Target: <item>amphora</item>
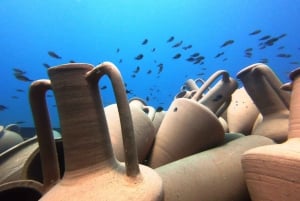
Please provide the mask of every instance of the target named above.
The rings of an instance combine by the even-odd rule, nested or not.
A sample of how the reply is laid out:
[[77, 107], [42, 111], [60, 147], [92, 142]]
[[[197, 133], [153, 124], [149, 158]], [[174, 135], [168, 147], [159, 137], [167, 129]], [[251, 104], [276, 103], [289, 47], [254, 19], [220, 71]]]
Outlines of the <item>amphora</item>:
[[288, 129], [289, 106], [290, 96], [289, 92], [284, 91], [280, 89], [282, 83], [274, 73], [267, 65], [260, 63], [256, 63], [245, 68], [240, 71], [236, 76], [242, 81], [247, 92], [253, 101], [262, 116], [262, 121], [258, 123], [255, 123], [255, 126], [252, 130], [251, 134], [258, 135], [263, 135], [269, 137], [279, 143], [283, 142], [287, 139]]
[[[197, 90], [191, 98], [176, 98], [170, 106], [164, 118], [158, 131], [150, 157], [149, 164], [152, 167], [157, 167], [212, 147], [220, 145], [224, 139], [224, 129], [218, 119], [218, 114], [225, 109], [232, 93], [237, 87], [236, 81], [230, 77], [226, 71], [217, 71]], [[222, 75], [222, 79], [211, 89], [204, 95], [203, 94], [206, 89]]]
[[[155, 171], [146, 166], [138, 165], [138, 161], [131, 115], [122, 78], [119, 71], [112, 63], [104, 62], [95, 68], [88, 64], [73, 63], [49, 68], [48, 73], [51, 81], [47, 80], [39, 80], [32, 83], [30, 90], [30, 100], [39, 143], [43, 174], [43, 187], [46, 192], [40, 200], [155, 200], [162, 200], [163, 196], [162, 183], [161, 179]], [[98, 82], [103, 75], [107, 75], [111, 81], [119, 111], [123, 140], [125, 164], [117, 161], [114, 155], [104, 111], [99, 91]], [[64, 174], [60, 180], [57, 158], [45, 99], [45, 93], [50, 88], [53, 90], [57, 105], [60, 121], [64, 152], [65, 170]]]

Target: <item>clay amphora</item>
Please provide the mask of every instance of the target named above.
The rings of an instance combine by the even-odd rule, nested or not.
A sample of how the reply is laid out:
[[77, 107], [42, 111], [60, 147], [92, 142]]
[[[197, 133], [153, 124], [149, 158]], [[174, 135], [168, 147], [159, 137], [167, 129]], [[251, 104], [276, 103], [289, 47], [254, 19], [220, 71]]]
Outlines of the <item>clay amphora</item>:
[[[149, 165], [155, 168], [168, 163], [190, 155], [202, 151], [219, 145], [223, 142], [224, 136], [224, 130], [215, 113], [217, 112], [230, 97], [232, 92], [236, 89], [237, 85], [235, 81], [231, 78], [229, 78], [228, 73], [224, 71], [218, 71], [210, 77], [210, 79], [198, 89], [194, 96], [190, 99], [186, 98], [178, 98], [173, 101], [168, 110], [157, 133], [150, 159]], [[203, 93], [212, 82], [216, 80], [220, 75], [224, 78], [220, 81], [202, 98]]]
[[252, 201], [270, 200], [275, 201], [300, 201], [300, 171], [299, 173], [300, 165], [300, 104], [299, 100], [300, 96], [300, 67], [290, 74], [292, 81], [292, 86], [290, 109], [288, 139], [285, 143], [268, 146], [264, 146], [247, 151], [242, 158], [242, 164], [246, 181], [251, 197]]
[[0, 153], [1, 153], [24, 141], [23, 140], [22, 136], [18, 133], [19, 129], [17, 125], [9, 125], [5, 127], [1, 125], [0, 126]]
[[244, 133], [242, 134], [247, 135], [251, 134], [252, 129], [257, 118], [259, 114], [259, 112], [257, 108], [248, 94], [244, 87], [243, 87], [234, 91], [232, 95], [232, 100], [230, 104], [227, 109], [227, 122], [229, 130], [229, 132], [234, 133]]
[[[163, 179], [163, 183], [165, 195], [165, 201], [229, 201], [250, 201], [249, 196], [243, 175], [241, 164], [241, 156], [245, 151], [255, 147], [275, 143], [270, 139], [263, 136], [251, 135], [250, 136], [240, 137], [221, 146], [217, 147], [192, 155], [157, 168], [156, 170]], [[236, 136], [233, 134], [227, 134], [229, 135]]]
[[260, 63], [256, 63], [245, 68], [238, 73], [237, 76], [242, 81], [247, 92], [257, 107], [263, 118], [262, 122], [256, 125], [253, 129], [251, 134], [259, 135], [263, 135], [269, 137], [279, 143], [283, 142], [287, 139], [288, 129], [289, 103], [290, 97], [289, 93], [280, 89], [282, 84], [281, 82], [274, 73], [267, 65]]
[[[145, 160], [147, 155], [151, 148], [154, 140], [155, 134], [154, 126], [152, 122], [154, 118], [155, 113], [155, 109], [151, 107], [146, 105], [146, 104], [143, 100], [135, 98], [130, 100], [129, 103], [133, 123], [135, 138], [137, 149], [139, 162], [141, 163]], [[118, 160], [124, 162], [124, 151], [120, 121], [118, 111], [117, 104], [112, 104], [104, 108], [108, 125], [112, 146], [116, 157]]]
[[[105, 62], [95, 68], [88, 64], [67, 64], [56, 67], [49, 68], [48, 72], [51, 82], [48, 80], [40, 80], [36, 81], [31, 85], [30, 92], [30, 100], [38, 138], [39, 139], [44, 183], [47, 187], [48, 191], [40, 200], [141, 200], [159, 200], [163, 199], [162, 183], [161, 179], [155, 171], [145, 166], [138, 165], [138, 161], [131, 115], [122, 78], [119, 71], [112, 63]], [[125, 152], [125, 164], [118, 162], [114, 156], [101, 98], [99, 92], [98, 81], [103, 75], [107, 75], [111, 81], [119, 111]], [[63, 141], [65, 165], [65, 171], [62, 179], [60, 179], [57, 166], [57, 159], [53, 145], [53, 138], [51, 132], [47, 109], [45, 101], [45, 92], [51, 88], [53, 89], [60, 119], [61, 131]]]

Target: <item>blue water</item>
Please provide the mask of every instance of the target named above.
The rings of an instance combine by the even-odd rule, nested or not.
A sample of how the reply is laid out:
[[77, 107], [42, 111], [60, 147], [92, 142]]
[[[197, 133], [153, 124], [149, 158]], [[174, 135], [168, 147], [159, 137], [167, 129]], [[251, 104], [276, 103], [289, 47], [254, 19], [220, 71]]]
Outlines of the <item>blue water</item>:
[[[217, 70], [222, 69], [227, 70], [233, 78], [237, 72], [249, 65], [267, 58], [268, 64], [283, 82], [289, 81], [288, 74], [299, 65], [300, 59], [300, 28], [299, 24], [300, 14], [300, 0], [230, 0], [226, 1], [218, 0], [165, 0], [159, 1], [149, 0], [131, 0], [125, 1], [103, 0], [3, 0], [0, 3], [0, 45], [1, 49], [0, 60], [1, 65], [0, 72], [0, 105], [7, 107], [0, 111], [0, 125], [18, 122], [22, 126], [33, 126], [33, 122], [28, 97], [28, 89], [31, 83], [15, 79], [13, 68], [17, 68], [25, 71], [25, 76], [32, 80], [48, 79], [47, 70], [43, 64], [54, 66], [70, 62], [70, 60], [97, 65], [104, 61], [111, 61], [119, 68], [130, 92], [128, 98], [136, 96], [147, 100], [148, 105], [156, 107], [161, 106], [166, 110], [186, 79], [202, 77], [206, 79]], [[102, 98], [105, 105], [111, 104], [115, 102], [108, 78], [105, 78], [99, 82], [100, 87], [107, 86], [107, 89], [101, 91]], [[60, 127], [53, 94], [49, 90], [47, 100], [53, 127]], [[263, 36], [277, 37], [283, 34], [287, 34], [271, 46], [261, 49], [259, 45]], [[194, 64], [185, 60], [193, 53], [198, 53], [205, 57], [203, 64]], [[53, 51], [63, 58], [57, 59], [49, 56], [47, 51]], [[234, 40], [234, 43], [222, 48], [219, 47], [227, 40]], [[245, 57], [246, 48], [253, 48], [251, 57]], [[159, 63], [163, 63], [163, 71], [158, 75]], [[182, 45], [176, 48], [171, 47], [179, 41], [183, 41]], [[133, 59], [139, 54], [144, 54], [143, 59], [139, 60]], [[289, 54], [288, 58], [277, 57], [278, 54]], [[137, 66], [141, 70], [132, 77]], [[261, 30], [258, 34], [248, 35], [256, 30]], [[167, 41], [172, 35], [175, 39], [167, 44]], [[219, 52], [225, 52], [222, 56], [215, 58]], [[178, 53], [182, 56], [177, 59], [172, 58]], [[191, 49], [183, 50], [187, 45], [192, 45]], [[147, 44], [141, 45], [146, 38]]]

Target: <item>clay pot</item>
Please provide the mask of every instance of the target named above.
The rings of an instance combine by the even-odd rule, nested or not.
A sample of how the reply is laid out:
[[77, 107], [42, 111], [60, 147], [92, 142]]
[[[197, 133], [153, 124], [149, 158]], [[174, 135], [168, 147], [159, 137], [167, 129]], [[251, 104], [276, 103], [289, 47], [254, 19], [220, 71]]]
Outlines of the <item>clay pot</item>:
[[[142, 100], [138, 99], [132, 99], [129, 103], [133, 123], [135, 139], [137, 148], [139, 162], [141, 163], [145, 160], [147, 155], [151, 148], [154, 140], [155, 134], [155, 129], [152, 121], [154, 118], [155, 113], [155, 109], [148, 106]], [[113, 150], [117, 159], [120, 161], [124, 162], [124, 151], [120, 121], [118, 111], [117, 104], [112, 104], [104, 108], [108, 125]]]
[[[88, 64], [79, 64], [73, 63], [50, 68], [48, 69], [48, 73], [51, 80], [39, 80], [34, 82], [30, 88], [30, 100], [35, 124], [39, 141], [44, 183], [43, 184], [47, 192], [43, 196], [40, 200], [162, 200], [163, 196], [162, 185], [161, 179], [156, 172], [146, 166], [138, 165], [138, 161], [131, 114], [126, 96], [125, 88], [119, 71], [112, 63], [106, 62], [95, 68]], [[101, 98], [99, 92], [98, 81], [103, 75], [107, 75], [111, 81], [115, 95], [120, 117], [125, 154], [125, 164], [118, 162], [114, 156], [107, 124]], [[57, 166], [57, 158], [53, 144], [53, 138], [49, 121], [47, 109], [45, 102], [45, 92], [50, 88], [53, 90], [57, 104], [58, 111], [60, 119], [61, 131], [63, 142], [65, 171], [61, 180], [59, 174]]]
[[283, 142], [287, 139], [288, 129], [289, 103], [290, 97], [289, 93], [280, 89], [282, 84], [281, 82], [274, 73], [266, 64], [256, 63], [245, 68], [238, 73], [237, 76], [242, 81], [247, 92], [262, 115], [263, 119], [261, 123], [257, 124], [253, 129], [251, 134], [258, 135], [263, 135], [269, 137], [279, 143]]
[[[173, 101], [168, 110], [157, 133], [152, 152], [150, 156], [149, 165], [155, 168], [190, 155], [219, 145], [223, 142], [224, 136], [224, 130], [222, 125], [215, 114], [220, 108], [229, 98], [231, 94], [237, 86], [235, 81], [230, 78], [227, 73], [223, 71], [219, 71], [212, 76], [206, 83], [202, 85], [191, 99], [185, 98], [178, 98]], [[212, 82], [220, 75], [224, 75], [223, 80], [220, 81], [202, 98], [203, 93]]]
[[299, 171], [300, 167], [300, 110], [300, 104], [299, 100], [300, 94], [300, 70], [299, 68], [292, 72], [290, 76], [292, 80], [292, 87], [290, 108], [289, 125], [288, 139], [285, 143], [269, 146], [264, 146], [247, 151], [243, 156], [242, 163], [247, 184], [251, 197], [253, 201], [267, 200], [278, 201], [296, 201], [300, 200], [300, 175]]
[[252, 134], [251, 133], [252, 129], [257, 118], [259, 114], [259, 112], [257, 108], [248, 94], [244, 87], [243, 87], [234, 91], [231, 102], [227, 109], [227, 122], [229, 130], [229, 132], [234, 133], [242, 133], [246, 135]]
[[[240, 137], [221, 146], [214, 148], [192, 155], [157, 168], [156, 170], [163, 180], [163, 183], [165, 195], [165, 201], [197, 201], [201, 200], [210, 201], [230, 201], [234, 200], [239, 201], [249, 201], [250, 199], [244, 179], [241, 164], [241, 156], [245, 151], [255, 147], [256, 147], [275, 143], [270, 139], [263, 136], [252, 135], [250, 136]], [[236, 137], [233, 133], [229, 135]]]
[[4, 128], [4, 127], [0, 125], [0, 153], [1, 153], [18, 144], [24, 141], [20, 134], [18, 133], [20, 130], [20, 129], [17, 125], [13, 124], [12, 124], [10, 125], [9, 125]]

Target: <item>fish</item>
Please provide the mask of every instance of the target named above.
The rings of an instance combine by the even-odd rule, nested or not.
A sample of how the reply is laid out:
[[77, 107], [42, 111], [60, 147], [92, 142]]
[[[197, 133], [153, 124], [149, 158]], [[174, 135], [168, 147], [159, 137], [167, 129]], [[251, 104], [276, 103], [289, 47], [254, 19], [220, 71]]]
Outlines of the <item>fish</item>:
[[161, 63], [157, 65], [159, 67], [158, 74], [159, 74], [163, 71], [163, 67], [164, 67], [162, 63]]
[[156, 48], [152, 48], [152, 50], [150, 51], [155, 52]]
[[126, 93], [128, 94], [132, 94], [134, 92], [132, 90], [126, 89]]
[[147, 72], [147, 74], [151, 74], [152, 72], [152, 70], [150, 68]]
[[214, 58], [217, 58], [225, 54], [223, 53], [225, 52], [221, 52], [217, 54], [217, 56], [216, 54]]
[[140, 71], [140, 67], [138, 65], [134, 71], [132, 72], [137, 73]]
[[253, 50], [253, 48], [249, 48], [245, 49], [245, 52], [249, 52]]
[[180, 41], [178, 42], [171, 47], [174, 48], [175, 48], [180, 46], [183, 42], [184, 41]]
[[283, 46], [281, 46], [276, 49], [280, 50], [286, 48]]
[[188, 45], [183, 47], [182, 48], [182, 49], [187, 50], [193, 47], [191, 46], [193, 45]]
[[70, 60], [69, 63], [76, 63], [76, 61], [72, 60]]
[[58, 55], [58, 54], [53, 51], [48, 51], [48, 55], [53, 58], [59, 59], [63, 58], [62, 57]]
[[262, 30], [258, 29], [250, 33], [248, 34], [250, 35], [256, 35], [262, 32], [260, 31]]
[[300, 62], [296, 61], [291, 61], [293, 62], [289, 62], [291, 63], [289, 64], [298, 65], [300, 64]]
[[270, 35], [266, 35], [262, 37], [258, 40], [266, 40], [272, 37]]
[[11, 96], [12, 99], [18, 99], [20, 97], [16, 96]]
[[234, 40], [229, 40], [225, 41], [220, 47], [222, 47], [220, 48], [225, 47], [234, 43]]
[[271, 46], [281, 38], [277, 37], [274, 37], [272, 38], [267, 40], [264, 44], [264, 45]]
[[263, 63], [267, 64], [268, 63], [268, 59], [267, 58], [263, 58], [259, 60], [259, 63]]
[[167, 43], [172, 42], [174, 40], [174, 36], [171, 36], [167, 41]]
[[148, 43], [148, 39], [144, 39], [144, 42], [143, 40], [142, 45], [146, 45]]
[[143, 59], [144, 55], [142, 54], [140, 54], [135, 57], [136, 60], [140, 60]]
[[0, 105], [0, 111], [5, 111], [3, 110], [9, 109], [4, 105]]
[[119, 63], [122, 63], [124, 61], [121, 59], [119, 59]]
[[34, 80], [29, 79], [29, 78], [21, 74], [15, 74], [16, 79], [20, 80], [21, 81], [27, 82], [31, 82]]
[[246, 52], [245, 53], [245, 57], [250, 58], [252, 57], [252, 52], [248, 52], [250, 51]]
[[43, 66], [46, 68], [50, 68], [50, 65], [46, 63], [43, 63]]
[[101, 90], [103, 90], [107, 89], [107, 86], [105, 85], [101, 87]]
[[174, 58], [172, 59], [178, 59], [182, 56], [180, 55], [182, 54], [178, 53], [172, 57]]
[[116, 52], [119, 53], [120, 51], [119, 47], [118, 49], [117, 47]]
[[194, 57], [190, 57], [186, 59], [187, 61], [191, 62], [195, 61], [195, 58]]
[[18, 68], [13, 68], [14, 73], [17, 74], [24, 74], [27, 72], [25, 71], [24, 71]]
[[24, 92], [24, 90], [22, 89], [16, 89], [17, 92]]
[[190, 54], [191, 57], [196, 57], [200, 55], [201, 54], [197, 52], [195, 54], [194, 52], [191, 56]]
[[289, 54], [281, 53], [276, 55], [278, 56], [277, 57], [285, 58], [289, 58], [293, 55]]

